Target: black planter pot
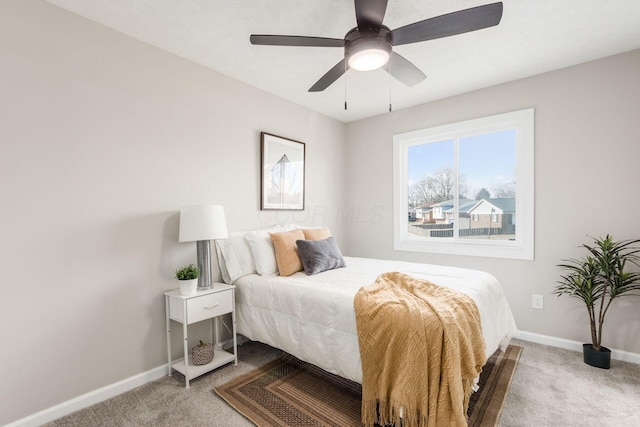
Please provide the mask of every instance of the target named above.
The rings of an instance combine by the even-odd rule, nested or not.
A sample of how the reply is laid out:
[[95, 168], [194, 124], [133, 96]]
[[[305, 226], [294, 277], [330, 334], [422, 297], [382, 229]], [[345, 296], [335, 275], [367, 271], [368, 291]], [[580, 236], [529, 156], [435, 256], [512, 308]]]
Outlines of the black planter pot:
[[583, 354], [584, 362], [589, 365], [595, 367], [605, 369], [610, 369], [611, 354], [611, 350], [603, 346], [601, 346], [599, 351], [594, 350], [591, 343], [587, 344], [583, 344]]

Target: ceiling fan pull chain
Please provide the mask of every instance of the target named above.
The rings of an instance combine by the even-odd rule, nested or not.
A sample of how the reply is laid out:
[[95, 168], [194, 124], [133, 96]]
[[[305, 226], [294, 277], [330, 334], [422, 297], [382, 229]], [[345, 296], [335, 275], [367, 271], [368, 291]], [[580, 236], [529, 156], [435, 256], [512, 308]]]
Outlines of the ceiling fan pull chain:
[[345, 111], [347, 111], [347, 77], [346, 73], [348, 69], [348, 65], [346, 60], [345, 62], [345, 66], [344, 81], [344, 100], [345, 98], [344, 107]]
[[391, 87], [392, 83], [392, 77], [391, 73], [392, 63], [390, 62], [388, 66], [389, 66], [388, 80], [389, 98], [389, 112], [393, 111], [392, 110], [392, 96], [391, 91], [392, 91]]

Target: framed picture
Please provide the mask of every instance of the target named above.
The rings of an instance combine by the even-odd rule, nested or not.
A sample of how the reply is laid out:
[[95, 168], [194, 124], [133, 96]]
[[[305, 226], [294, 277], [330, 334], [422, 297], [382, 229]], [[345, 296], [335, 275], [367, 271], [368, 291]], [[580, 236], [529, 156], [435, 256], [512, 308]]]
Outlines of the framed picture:
[[305, 192], [305, 144], [297, 141], [262, 132], [261, 137], [261, 210], [304, 210]]

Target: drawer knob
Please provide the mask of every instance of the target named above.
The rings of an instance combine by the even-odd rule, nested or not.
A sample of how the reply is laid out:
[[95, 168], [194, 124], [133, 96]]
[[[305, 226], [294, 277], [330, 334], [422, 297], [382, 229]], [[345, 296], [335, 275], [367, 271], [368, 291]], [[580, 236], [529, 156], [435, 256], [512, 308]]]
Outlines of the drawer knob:
[[217, 303], [215, 304], [210, 306], [206, 306], [205, 304], [204, 309], [210, 310], [211, 309], [217, 308], [215, 307], [219, 306], [219, 303]]

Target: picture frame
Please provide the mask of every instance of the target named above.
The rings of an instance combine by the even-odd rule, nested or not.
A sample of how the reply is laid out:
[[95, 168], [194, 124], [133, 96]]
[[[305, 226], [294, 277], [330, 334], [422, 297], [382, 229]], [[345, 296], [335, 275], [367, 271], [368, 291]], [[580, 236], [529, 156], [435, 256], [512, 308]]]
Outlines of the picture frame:
[[260, 210], [304, 210], [305, 204], [305, 152], [306, 147], [305, 143], [301, 142], [264, 132], [261, 132], [261, 196]]

